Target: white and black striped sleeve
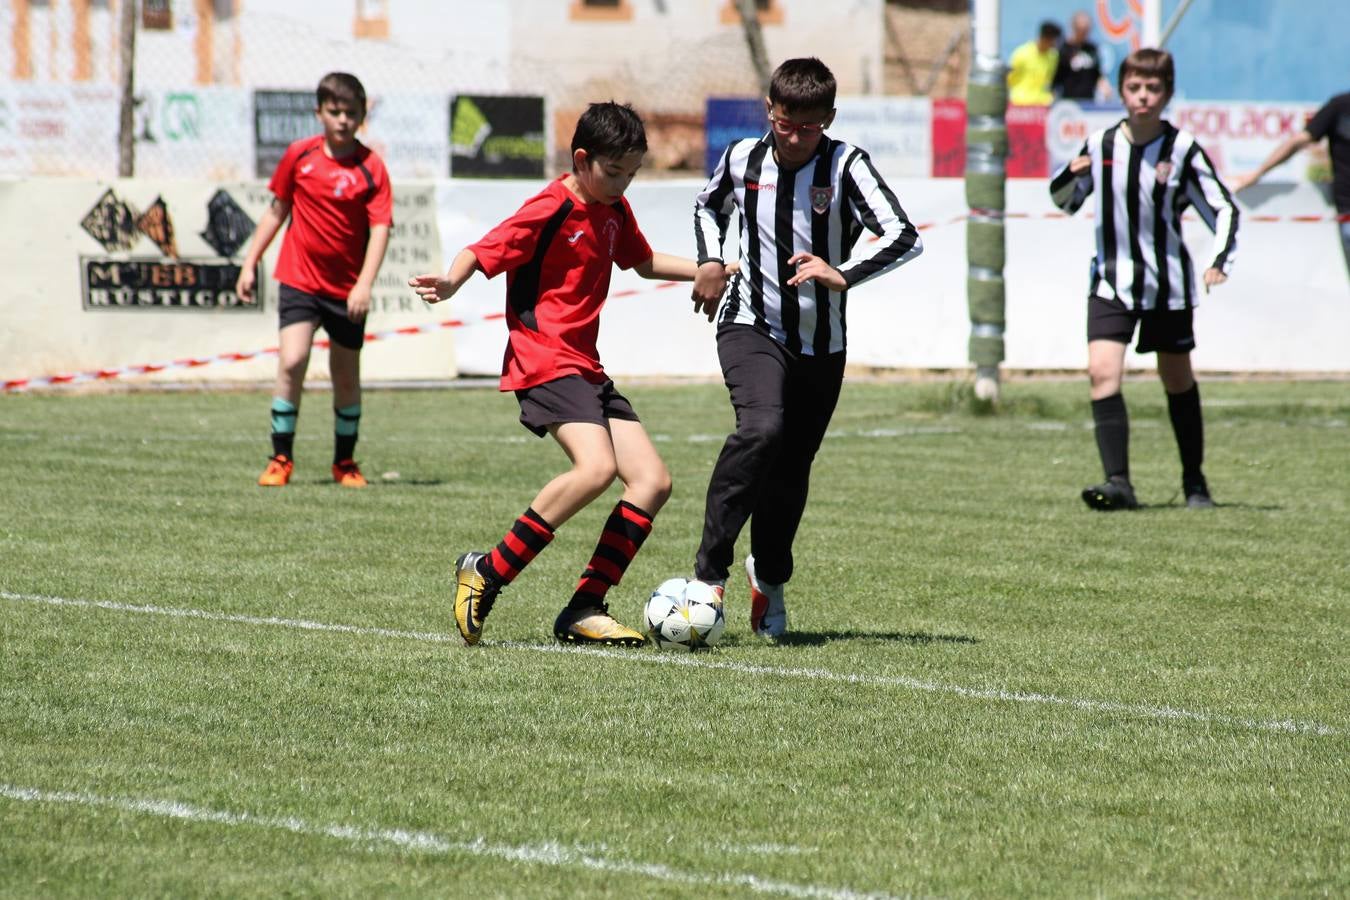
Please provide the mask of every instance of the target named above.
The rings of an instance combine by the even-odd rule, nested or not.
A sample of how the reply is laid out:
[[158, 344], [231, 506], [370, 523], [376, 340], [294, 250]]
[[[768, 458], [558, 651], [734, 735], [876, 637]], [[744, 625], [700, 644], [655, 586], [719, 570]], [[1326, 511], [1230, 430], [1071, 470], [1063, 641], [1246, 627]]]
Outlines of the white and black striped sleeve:
[[1183, 168], [1183, 184], [1187, 198], [1215, 235], [1211, 266], [1228, 275], [1231, 268], [1235, 251], [1239, 214], [1230, 192], [1219, 178], [1211, 160], [1197, 142], [1189, 148]]
[[709, 261], [724, 262], [723, 248], [736, 198], [731, 172], [730, 157], [737, 143], [733, 142], [722, 155], [707, 185], [696, 198], [694, 214], [697, 264], [701, 265]]
[[[1061, 209], [1070, 214], [1075, 213], [1092, 193], [1094, 188], [1091, 165], [1083, 173], [1076, 175], [1071, 171], [1072, 158], [1055, 174], [1050, 183], [1051, 200]], [[1089, 155], [1088, 143], [1085, 141], [1075, 158]]]
[[878, 238], [870, 252], [837, 266], [850, 289], [919, 256], [924, 248], [917, 230], [909, 220], [894, 193], [879, 175], [865, 152], [858, 150], [846, 161], [842, 180], [843, 198], [859, 221]]

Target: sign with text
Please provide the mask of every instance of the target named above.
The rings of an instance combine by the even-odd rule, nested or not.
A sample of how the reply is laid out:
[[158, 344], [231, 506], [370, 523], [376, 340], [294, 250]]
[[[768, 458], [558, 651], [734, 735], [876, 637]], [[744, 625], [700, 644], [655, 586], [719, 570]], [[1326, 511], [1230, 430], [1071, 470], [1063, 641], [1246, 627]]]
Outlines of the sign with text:
[[253, 96], [255, 143], [254, 141], [255, 177], [269, 180], [288, 146], [297, 140], [321, 133], [322, 128], [315, 114], [316, 100], [314, 91], [274, 90], [255, 90]]
[[227, 260], [108, 259], [81, 256], [83, 307], [88, 310], [144, 308], [198, 310], [241, 310], [262, 312], [262, 303], [244, 304], [234, 291], [241, 265]]
[[[1229, 178], [1255, 169], [1282, 142], [1303, 129], [1318, 107], [1314, 104], [1292, 103], [1238, 103], [1179, 100], [1170, 104], [1164, 114], [1165, 119], [1194, 136], [1210, 157], [1222, 177]], [[1051, 108], [1046, 135], [1051, 171], [1057, 170], [1076, 154], [1089, 134], [1119, 122], [1125, 115], [1123, 108], [1114, 104], [1094, 104], [1059, 101]], [[1265, 175], [1265, 181], [1297, 182], [1306, 180], [1306, 162], [1296, 157]]]
[[922, 177], [928, 174], [932, 152], [932, 103], [928, 98], [910, 97], [838, 97], [836, 104], [836, 116], [827, 133], [831, 138], [844, 141], [866, 151], [881, 175], [886, 178]]
[[449, 129], [450, 135], [449, 174], [456, 177], [544, 178], [547, 147], [544, 98], [539, 96], [501, 96], [459, 95], [451, 99]]

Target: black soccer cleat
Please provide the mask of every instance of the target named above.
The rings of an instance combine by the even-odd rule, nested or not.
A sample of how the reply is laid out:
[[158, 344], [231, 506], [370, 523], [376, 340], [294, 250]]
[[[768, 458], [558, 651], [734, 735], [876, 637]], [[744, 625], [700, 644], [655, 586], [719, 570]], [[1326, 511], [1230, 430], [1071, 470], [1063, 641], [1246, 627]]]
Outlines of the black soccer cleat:
[[1083, 500], [1092, 509], [1102, 511], [1133, 510], [1139, 506], [1129, 481], [1119, 476], [1113, 476], [1103, 483], [1085, 488], [1081, 494]]
[[1216, 505], [1209, 492], [1205, 479], [1201, 477], [1198, 481], [1191, 481], [1183, 484], [1183, 492], [1186, 498], [1186, 507], [1190, 510], [1203, 510], [1214, 509]]

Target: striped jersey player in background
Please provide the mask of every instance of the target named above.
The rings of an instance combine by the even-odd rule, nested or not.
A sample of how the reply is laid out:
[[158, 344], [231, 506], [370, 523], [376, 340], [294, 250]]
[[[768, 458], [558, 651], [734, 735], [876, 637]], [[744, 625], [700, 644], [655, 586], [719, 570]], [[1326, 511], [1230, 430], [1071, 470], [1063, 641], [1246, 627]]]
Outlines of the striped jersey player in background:
[[[699, 268], [693, 292], [695, 309], [717, 319], [718, 354], [736, 417], [736, 429], [724, 443], [708, 486], [702, 539], [695, 561], [695, 576], [723, 593], [740, 531], [750, 521], [752, 550], [745, 560], [751, 595], [751, 629], [758, 635], [775, 639], [788, 629], [783, 587], [793, 573], [792, 545], [805, 507], [811, 466], [835, 407], [844, 375], [848, 290], [917, 257], [923, 248], [916, 229], [863, 150], [825, 135], [834, 117], [836, 82], [830, 70], [817, 58], [788, 59], [774, 72], [766, 105], [769, 127], [764, 137], [731, 143], [695, 204], [695, 231]], [[722, 249], [733, 209], [741, 213], [739, 270], [717, 312], [728, 277]], [[877, 237], [855, 258], [852, 251], [865, 229]]]
[[1052, 178], [1050, 189], [1055, 204], [1072, 214], [1096, 191], [1096, 255], [1092, 262], [1088, 306], [1088, 362], [1095, 433], [1106, 481], [1082, 490], [1083, 501], [1097, 510], [1133, 509], [1138, 506], [1129, 475], [1127, 410], [1121, 391], [1125, 351], [1139, 325], [1138, 353], [1156, 352], [1158, 373], [1167, 396], [1170, 417], [1182, 462], [1182, 489], [1189, 509], [1214, 507], [1203, 471], [1204, 439], [1200, 396], [1189, 356], [1194, 347], [1193, 309], [1197, 304], [1194, 263], [1182, 239], [1181, 214], [1192, 206], [1214, 233], [1215, 241], [1200, 277], [1205, 291], [1225, 281], [1232, 264], [1239, 216], [1230, 193], [1219, 178], [1210, 159], [1193, 137], [1161, 118], [1174, 91], [1174, 58], [1164, 50], [1142, 49], [1132, 53], [1121, 65], [1118, 86], [1128, 117], [1088, 138], [1077, 156]]

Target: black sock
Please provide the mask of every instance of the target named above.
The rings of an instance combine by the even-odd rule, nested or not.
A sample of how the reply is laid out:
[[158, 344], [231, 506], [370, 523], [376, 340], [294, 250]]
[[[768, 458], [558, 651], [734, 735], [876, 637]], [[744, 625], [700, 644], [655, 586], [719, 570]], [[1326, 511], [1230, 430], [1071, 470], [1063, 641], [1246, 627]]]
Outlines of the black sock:
[[1188, 390], [1180, 393], [1167, 395], [1169, 415], [1179, 451], [1183, 472], [1183, 483], [1188, 486], [1196, 485], [1204, 486], [1202, 467], [1204, 452], [1204, 431], [1199, 390], [1197, 382]]
[[1129, 476], [1128, 455], [1129, 431], [1128, 415], [1123, 395], [1119, 392], [1091, 403], [1097, 443], [1106, 478], [1120, 477], [1128, 481]]
[[358, 436], [354, 434], [350, 435], [343, 435], [339, 434], [335, 436], [334, 464], [353, 459], [354, 457], [354, 450]]
[[283, 455], [289, 459], [293, 459], [293, 447], [295, 436], [295, 432], [272, 432], [271, 437], [274, 457]]

